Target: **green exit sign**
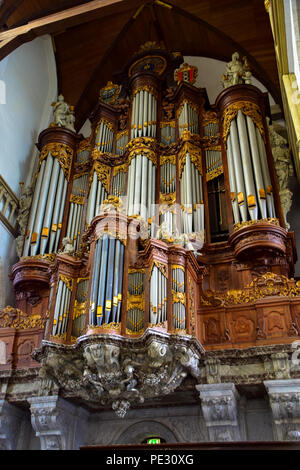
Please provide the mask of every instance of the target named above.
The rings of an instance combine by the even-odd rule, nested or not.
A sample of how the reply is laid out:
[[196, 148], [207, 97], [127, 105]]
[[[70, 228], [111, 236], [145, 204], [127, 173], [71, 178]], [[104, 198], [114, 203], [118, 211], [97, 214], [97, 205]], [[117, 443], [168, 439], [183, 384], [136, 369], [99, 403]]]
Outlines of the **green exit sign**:
[[147, 439], [147, 444], [159, 444], [161, 443], [160, 438], [151, 438]]

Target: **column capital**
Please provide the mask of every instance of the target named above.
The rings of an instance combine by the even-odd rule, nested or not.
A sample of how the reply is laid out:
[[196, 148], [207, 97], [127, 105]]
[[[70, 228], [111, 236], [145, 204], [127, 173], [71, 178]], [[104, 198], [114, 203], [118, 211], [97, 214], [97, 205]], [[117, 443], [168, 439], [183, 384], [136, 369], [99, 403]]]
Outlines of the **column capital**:
[[241, 440], [238, 418], [238, 407], [237, 405], [239, 396], [233, 383], [216, 383], [210, 384], [196, 385], [196, 389], [199, 391], [203, 415], [208, 429], [209, 435], [211, 441], [236, 441]]
[[300, 440], [300, 379], [291, 379], [289, 380], [273, 380], [265, 381], [264, 384], [267, 390], [269, 396], [270, 404], [273, 416], [273, 425], [275, 437], [276, 440]]
[[41, 396], [28, 398], [28, 402], [30, 403], [31, 417], [31, 421], [37, 437], [40, 437], [41, 445], [41, 450], [65, 450], [72, 449], [72, 443], [71, 439], [75, 423], [75, 406], [65, 400], [58, 397], [58, 395], [53, 395], [51, 396]]

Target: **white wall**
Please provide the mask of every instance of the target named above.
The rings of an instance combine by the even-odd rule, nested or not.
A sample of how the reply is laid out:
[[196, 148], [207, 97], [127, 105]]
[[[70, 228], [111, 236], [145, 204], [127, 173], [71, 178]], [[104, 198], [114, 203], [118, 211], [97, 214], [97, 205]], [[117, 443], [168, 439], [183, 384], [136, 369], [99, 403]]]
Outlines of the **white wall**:
[[[45, 35], [21, 46], [0, 62], [0, 173], [14, 192], [19, 196], [19, 182], [30, 184], [38, 159], [38, 152], [35, 145], [37, 141], [39, 133], [48, 126], [52, 118], [52, 110], [51, 103], [57, 98], [57, 79], [55, 59], [50, 36]], [[13, 303], [11, 283], [8, 277], [11, 267], [17, 260], [14, 239], [0, 222], [0, 283], [1, 281], [1, 267], [3, 270], [4, 286], [0, 287], [0, 308], [4, 305]]]

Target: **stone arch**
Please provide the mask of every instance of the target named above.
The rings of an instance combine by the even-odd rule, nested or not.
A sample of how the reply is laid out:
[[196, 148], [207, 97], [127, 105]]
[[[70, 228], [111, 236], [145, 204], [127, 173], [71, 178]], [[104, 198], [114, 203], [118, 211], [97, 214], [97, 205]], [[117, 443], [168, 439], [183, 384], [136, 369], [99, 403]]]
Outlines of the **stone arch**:
[[142, 442], [145, 438], [156, 435], [164, 439], [167, 443], [176, 442], [180, 442], [179, 438], [176, 434], [175, 430], [171, 429], [166, 425], [156, 421], [150, 420], [144, 420], [139, 422], [138, 422], [131, 425], [123, 431], [117, 440], [116, 444], [138, 444]]

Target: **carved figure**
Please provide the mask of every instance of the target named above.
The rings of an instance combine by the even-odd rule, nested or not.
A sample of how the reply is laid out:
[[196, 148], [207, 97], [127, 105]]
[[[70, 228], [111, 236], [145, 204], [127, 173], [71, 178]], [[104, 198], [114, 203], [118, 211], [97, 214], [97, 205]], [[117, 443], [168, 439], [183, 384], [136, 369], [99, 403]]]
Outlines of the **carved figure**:
[[65, 127], [70, 130], [74, 132], [76, 132], [74, 125], [75, 121], [74, 108], [74, 106], [70, 106], [69, 108], [69, 112], [66, 114], [65, 121]]
[[29, 214], [33, 195], [33, 191], [32, 186], [27, 186], [24, 190], [21, 196], [19, 204], [19, 212], [16, 220], [18, 224], [19, 230], [19, 235], [16, 240], [16, 247], [18, 256], [20, 257], [22, 256], [22, 252], [25, 235]]
[[287, 140], [277, 133], [273, 125], [269, 125], [269, 131], [270, 141], [274, 163], [275, 168], [277, 177], [280, 199], [287, 229], [289, 229], [291, 225], [287, 222], [286, 218], [292, 204], [292, 197], [293, 193], [288, 188], [288, 184], [289, 176], [293, 176], [293, 167], [288, 146]]
[[74, 126], [75, 119], [74, 110], [74, 106], [70, 106], [64, 101], [64, 97], [61, 93], [58, 97], [57, 102], [52, 103], [53, 108], [54, 106], [53, 112], [54, 122], [50, 125], [60, 127], [64, 127], [71, 130], [71, 131], [76, 132]]
[[246, 83], [244, 84], [251, 84], [251, 79], [252, 75], [250, 69], [247, 58], [243, 56], [243, 61], [240, 60], [239, 54], [240, 53], [236, 52], [232, 54], [232, 60], [227, 64], [225, 73], [222, 78], [224, 88], [234, 85]]
[[69, 110], [69, 105], [64, 101], [64, 97], [61, 93], [57, 98], [57, 102], [52, 103], [53, 108], [54, 106], [53, 113], [54, 120], [53, 124], [58, 127], [65, 127], [66, 125], [66, 115], [68, 114]]
[[60, 253], [71, 255], [75, 252], [74, 248], [68, 237], [64, 237], [62, 241], [63, 249]]

